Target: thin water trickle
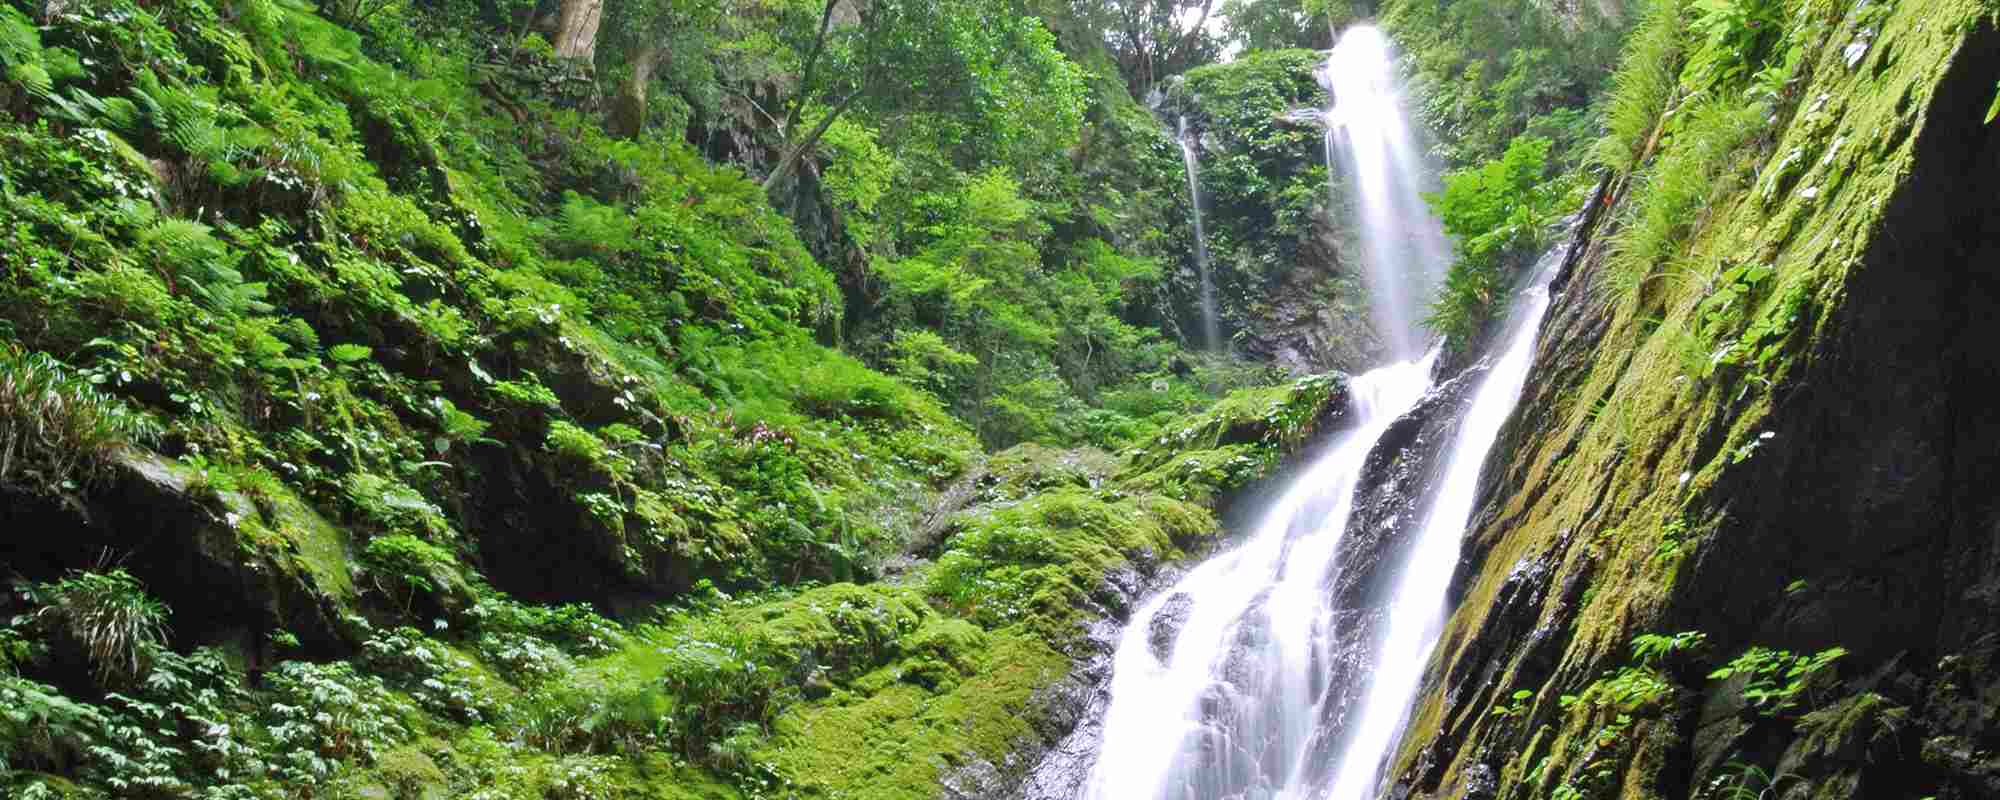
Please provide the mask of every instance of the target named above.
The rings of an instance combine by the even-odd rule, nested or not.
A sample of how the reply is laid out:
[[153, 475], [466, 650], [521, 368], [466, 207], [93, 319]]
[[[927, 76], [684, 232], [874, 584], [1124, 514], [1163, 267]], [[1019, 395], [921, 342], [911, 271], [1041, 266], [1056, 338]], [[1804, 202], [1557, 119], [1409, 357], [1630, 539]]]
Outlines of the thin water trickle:
[[1356, 208], [1365, 278], [1377, 330], [1392, 358], [1407, 359], [1424, 349], [1426, 337], [1421, 327], [1426, 305], [1450, 262], [1451, 249], [1441, 227], [1422, 199], [1425, 169], [1405, 115], [1395, 81], [1393, 52], [1388, 38], [1373, 25], [1357, 25], [1343, 33], [1318, 73], [1331, 101], [1326, 111], [1325, 149], [1330, 175], [1347, 177], [1329, 182], [1338, 208], [1342, 187]]
[[1197, 134], [1191, 129], [1185, 116], [1178, 118], [1177, 137], [1184, 157], [1184, 169], [1187, 179], [1196, 257], [1200, 283], [1200, 298], [1205, 348], [1218, 351], [1222, 349], [1214, 293], [1214, 285], [1203, 223], [1199, 170], [1199, 145]]

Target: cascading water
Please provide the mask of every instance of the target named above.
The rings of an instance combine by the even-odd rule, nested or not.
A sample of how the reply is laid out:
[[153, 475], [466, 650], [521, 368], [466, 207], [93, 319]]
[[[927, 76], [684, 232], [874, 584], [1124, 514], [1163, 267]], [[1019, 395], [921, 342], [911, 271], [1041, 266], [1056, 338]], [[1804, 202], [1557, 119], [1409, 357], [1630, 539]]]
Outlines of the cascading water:
[[1185, 172], [1187, 179], [1196, 257], [1200, 283], [1200, 301], [1203, 325], [1204, 345], [1211, 350], [1222, 350], [1215, 304], [1213, 280], [1202, 217], [1197, 134], [1192, 131], [1185, 115], [1178, 118], [1177, 136], [1183, 155]]
[[[1384, 337], [1403, 359], [1350, 382], [1350, 426], [1291, 483], [1243, 544], [1200, 565], [1137, 610], [1117, 641], [1097, 757], [1074, 795], [1085, 800], [1362, 800], [1374, 794], [1386, 755], [1394, 748], [1445, 617], [1445, 595], [1476, 495], [1480, 469], [1525, 382], [1541, 317], [1548, 306], [1546, 283], [1563, 251], [1551, 253], [1510, 315], [1499, 357], [1479, 381], [1461, 418], [1451, 420], [1457, 389], [1431, 394], [1432, 356], [1410, 357], [1421, 341], [1413, 298], [1425, 296], [1446, 264], [1450, 249], [1418, 196], [1418, 167], [1389, 77], [1389, 50], [1379, 31], [1362, 26], [1345, 34], [1321, 73], [1336, 99], [1329, 113], [1328, 155], [1344, 150], [1363, 215], [1360, 226]], [[1359, 489], [1415, 490], [1401, 484], [1380, 484], [1370, 469], [1402, 462], [1404, 435], [1386, 436], [1406, 417], [1416, 424], [1445, 423], [1451, 443], [1426, 470], [1428, 499], [1408, 505], [1422, 513], [1405, 521], [1356, 513]], [[1330, 588], [1373, 570], [1366, 541], [1345, 544], [1357, 531], [1384, 548], [1386, 598], [1366, 609], [1336, 606]], [[1200, 230], [1196, 157], [1182, 121], [1182, 142]]]
[[1475, 394], [1443, 463], [1445, 467], [1416, 541], [1408, 545], [1391, 596], [1385, 631], [1377, 648], [1370, 681], [1342, 749], [1327, 800], [1361, 800], [1375, 795], [1384, 761], [1399, 740], [1424, 669], [1446, 619], [1446, 593], [1459, 556], [1459, 547], [1475, 503], [1481, 468], [1504, 423], [1516, 405], [1532, 362], [1536, 335], [1550, 301], [1547, 285], [1567, 250], [1556, 247], [1537, 265], [1534, 286], [1524, 292], [1509, 321], [1503, 350]]
[[1137, 611], [1123, 633], [1115, 658], [1111, 705], [1106, 713], [1102, 749], [1083, 794], [1089, 800], [1148, 800], [1159, 798], [1289, 797], [1316, 721], [1314, 710], [1326, 688], [1319, 679], [1332, 637], [1321, 587], [1342, 535], [1364, 462], [1382, 432], [1421, 397], [1427, 387], [1432, 358], [1383, 367], [1350, 381], [1352, 416], [1358, 422], [1292, 484], [1242, 546], [1207, 561]]
[[[1424, 338], [1420, 325], [1423, 301], [1431, 296], [1450, 260], [1450, 244], [1422, 198], [1424, 169], [1395, 88], [1393, 54], [1387, 37], [1374, 26], [1358, 25], [1344, 32], [1317, 75], [1332, 100], [1325, 114], [1325, 146], [1330, 175], [1346, 175], [1345, 187], [1359, 213], [1364, 274], [1378, 331], [1392, 358], [1409, 359], [1422, 349]], [[1329, 184], [1337, 207], [1339, 182]]]

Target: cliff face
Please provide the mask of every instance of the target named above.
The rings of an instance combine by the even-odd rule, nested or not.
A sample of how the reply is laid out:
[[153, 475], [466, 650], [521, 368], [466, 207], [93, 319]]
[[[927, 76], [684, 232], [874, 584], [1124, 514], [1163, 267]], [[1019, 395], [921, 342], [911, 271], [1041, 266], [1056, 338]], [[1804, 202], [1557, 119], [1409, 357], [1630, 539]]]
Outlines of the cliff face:
[[[1302, 373], [1358, 369], [1380, 361], [1381, 344], [1372, 329], [1355, 259], [1353, 211], [1334, 201], [1325, 158], [1324, 129], [1309, 116], [1327, 101], [1314, 73], [1325, 54], [1307, 49], [1253, 52], [1238, 61], [1194, 68], [1166, 99], [1160, 112], [1174, 122], [1185, 121], [1199, 158], [1205, 231], [1224, 336], [1242, 353]], [[1178, 287], [1193, 287], [1199, 281], [1191, 239], [1173, 282]], [[1199, 310], [1190, 288], [1182, 307], [1183, 329], [1193, 330]]]
[[[1390, 775], [1394, 797], [1996, 797], [2000, 783], [2000, 513], [1991, 488], [2000, 476], [2000, 414], [1982, 395], [2000, 371], [2000, 128], [1986, 122], [2000, 63], [1994, 8], [1960, 0], [1916, 0], [1891, 7], [1806, 8], [1818, 20], [1791, 81], [1715, 173], [1716, 184], [1672, 266], [1620, 281], [1621, 238], [1665, 180], [1607, 179], [1545, 322], [1531, 384], [1488, 464], [1484, 500], [1461, 553], [1450, 618]], [[1700, 134], [1656, 132], [1645, 156], [1667, 161], [1702, 145]]]

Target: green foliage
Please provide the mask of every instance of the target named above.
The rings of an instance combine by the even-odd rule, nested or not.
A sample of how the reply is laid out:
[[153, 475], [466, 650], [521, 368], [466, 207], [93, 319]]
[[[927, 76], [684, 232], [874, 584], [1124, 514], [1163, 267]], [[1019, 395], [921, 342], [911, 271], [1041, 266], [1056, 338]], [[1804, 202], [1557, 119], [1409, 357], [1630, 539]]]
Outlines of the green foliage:
[[1683, 82], [1696, 89], [1740, 84], [1763, 69], [1786, 34], [1788, 4], [1783, 0], [1693, 0], [1689, 28], [1701, 44], [1692, 50], [1682, 77]]
[[1418, 112], [1438, 135], [1449, 164], [1469, 165], [1500, 157], [1510, 142], [1523, 135], [1550, 137], [1558, 167], [1567, 168], [1583, 155], [1583, 145], [1599, 133], [1594, 112], [1587, 109], [1602, 87], [1631, 21], [1621, 7], [1589, 6], [1560, 10], [1523, 0], [1453, 0], [1449, 2], [1388, 2], [1379, 15], [1413, 64], [1412, 96], [1423, 99]]
[[0, 675], [0, 757], [7, 764], [27, 768], [60, 769], [77, 761], [102, 732], [107, 720], [102, 709], [68, 698], [56, 688], [8, 674]]
[[[86, 498], [89, 478], [123, 450], [186, 481], [189, 502], [229, 524], [201, 542], [206, 559], [240, 548], [244, 571], [271, 582], [241, 613], [276, 625], [217, 633], [229, 651], [157, 648], [164, 613], [119, 572], [42, 586], [41, 628], [84, 627], [79, 646], [110, 652], [117, 692], [83, 701], [40, 682], [72, 659], [56, 630], [0, 635], [0, 747], [8, 768], [52, 773], [87, 795], [224, 799], [462, 792], [474, 798], [785, 795], [789, 779], [859, 796], [891, 772], [899, 798], [965, 753], [995, 761], [1033, 729], [1033, 697], [1066, 673], [1078, 607], [1119, 562], [1198, 547], [1216, 526], [1200, 506], [1149, 494], [1080, 487], [947, 525], [943, 563], [894, 586], [799, 586], [871, 573], [910, 545], [922, 509], [991, 443], [1026, 438], [1116, 446], [1151, 438], [1221, 390], [1268, 377], [1227, 360], [1182, 360], [1157, 317], [1178, 174], [1170, 147], [1145, 109], [1061, 52], [1041, 19], [1000, 3], [871, 5], [868, 20], [840, 18], [817, 78], [800, 74], [820, 6], [665, 2], [611, 4], [595, 76], [620, 82], [648, 43], [668, 43], [654, 107], [636, 133], [608, 134], [593, 92], [521, 32], [542, 11], [517, 3], [334, 3], [90, 0], [34, 24], [23, 2], [0, 3], [0, 274], [0, 477], [9, 487]], [[831, 119], [781, 217], [763, 186], [710, 155], [771, 144], [743, 121], [794, 108], [797, 135]], [[698, 603], [652, 629], [627, 631], [579, 603], [524, 606], [495, 589], [571, 554], [550, 594], [628, 611], [628, 599], [688, 601], [687, 586], [751, 591], [749, 601]], [[1260, 421], [1255, 444], [1209, 465], [1239, 481], [1307, 436], [1331, 392], [1235, 409]], [[1285, 184], [1281, 224], [1297, 233], [1325, 175], [1307, 170]], [[807, 742], [791, 727], [806, 719], [858, 735]], [[829, 100], [867, 90], [838, 118]]]
[[1513, 265], [1542, 246], [1564, 196], [1546, 180], [1550, 140], [1524, 136], [1511, 142], [1503, 156], [1478, 166], [1448, 173], [1443, 191], [1427, 198], [1446, 230], [1456, 241], [1456, 257], [1437, 298], [1433, 301], [1424, 324], [1458, 347], [1466, 347], [1502, 306], [1513, 280]]
[[455, 580], [457, 563], [450, 551], [408, 534], [396, 534], [371, 539], [362, 555], [362, 561], [381, 580], [387, 580], [400, 589], [395, 592], [404, 597], [406, 606], [411, 598], [420, 594], [431, 594], [444, 590]]
[[1490, 712], [1492, 716], [1507, 718], [1519, 718], [1525, 715], [1528, 709], [1528, 703], [1536, 695], [1533, 690], [1521, 689], [1511, 694], [1507, 703], [1494, 705]]
[[271, 702], [266, 713], [268, 731], [279, 754], [271, 766], [275, 776], [296, 786], [314, 786], [327, 782], [351, 759], [366, 763], [409, 734], [402, 720], [412, 712], [407, 701], [392, 695], [379, 677], [361, 675], [348, 664], [316, 664], [289, 660], [267, 674], [271, 689]]
[[78, 648], [90, 663], [100, 684], [115, 685], [141, 678], [156, 649], [166, 641], [166, 607], [146, 594], [138, 580], [120, 568], [107, 572], [77, 571], [53, 583], [36, 585], [27, 590], [29, 598], [40, 606], [34, 613], [36, 624]]
[[1642, 174], [1638, 202], [1622, 206], [1623, 225], [1612, 238], [1606, 272], [1606, 287], [1618, 298], [1638, 297], [1643, 287], [1670, 267], [1705, 218], [1704, 209], [1723, 185], [1732, 184], [1732, 169], [1738, 165], [1739, 150], [1762, 130], [1765, 108], [1756, 104], [1711, 98], [1693, 101], [1693, 105], [1675, 111], [1678, 122], [1668, 133], [1672, 145]]
[[1672, 694], [1676, 688], [1658, 669], [1648, 666], [1625, 666], [1610, 672], [1588, 685], [1578, 694], [1561, 696], [1558, 703], [1565, 708], [1581, 703], [1589, 706], [1615, 709], [1629, 714], [1659, 708]]
[[80, 482], [97, 475], [117, 448], [146, 442], [157, 430], [155, 425], [117, 399], [98, 390], [91, 381], [45, 353], [21, 353], [0, 346], [0, 483], [52, 494], [75, 492]]
[[1629, 37], [1603, 102], [1605, 133], [1590, 149], [1590, 160], [1596, 165], [1622, 175], [1633, 172], [1648, 147], [1655, 144], [1654, 138], [1678, 86], [1686, 33], [1682, 0], [1657, 0], [1649, 5]]
[[1660, 634], [1642, 634], [1634, 637], [1632, 644], [1632, 660], [1642, 666], [1659, 666], [1663, 661], [1676, 657], [1683, 657], [1701, 650], [1706, 642], [1706, 634], [1699, 631], [1684, 631], [1672, 635]]
[[1142, 551], [1170, 555], [1195, 545], [1214, 530], [1214, 520], [1199, 507], [1158, 496], [1113, 499], [1091, 491], [1066, 489], [1043, 493], [1016, 505], [987, 510], [963, 521], [964, 528], [926, 577], [925, 592], [956, 614], [990, 628], [1025, 622], [1047, 641], [1064, 642], [1076, 635], [1073, 620], [1107, 570]]
[[1815, 678], [1849, 653], [1845, 648], [1835, 647], [1810, 654], [1800, 654], [1758, 646], [1751, 648], [1707, 676], [1712, 680], [1743, 679], [1741, 695], [1754, 708], [1767, 715], [1777, 715], [1793, 711], [1808, 692]]
[[1673, 564], [1686, 554], [1687, 549], [1691, 544], [1687, 539], [1689, 532], [1689, 525], [1684, 517], [1673, 517], [1663, 525], [1650, 560], [1657, 564]]

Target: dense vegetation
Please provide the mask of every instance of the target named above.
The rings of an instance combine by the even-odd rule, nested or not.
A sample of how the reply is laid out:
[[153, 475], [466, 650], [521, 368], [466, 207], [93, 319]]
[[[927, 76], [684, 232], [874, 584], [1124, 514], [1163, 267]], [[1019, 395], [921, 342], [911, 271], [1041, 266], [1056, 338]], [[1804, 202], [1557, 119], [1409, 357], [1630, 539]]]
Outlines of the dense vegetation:
[[[1040, 733], [1035, 695], [1067, 674], [1081, 623], [1110, 603], [1105, 577], [1205, 548], [1230, 493], [1269, 471], [1341, 404], [1338, 378], [1283, 384], [1263, 364], [1181, 346], [1193, 296], [1177, 265], [1188, 248], [1178, 149], [1133, 95], [1216, 56], [1225, 40], [1160, 8], [1039, 9], [1002, 2], [844, 4], [77, 0], [0, 5], [0, 522], [9, 532], [0, 557], [0, 793], [23, 797], [628, 797], [928, 796], [951, 764], [997, 762]], [[1323, 43], [1321, 10], [1234, 3], [1231, 37], [1269, 46]], [[1106, 35], [1134, 13], [1162, 26], [1136, 38]], [[1325, 209], [1287, 200], [1288, 237]]]
[[[1356, 9], [1317, 0], [1049, 2], [1010, 0], [5, 0], [0, 3], [0, 509], [0, 794], [11, 797], [929, 798], [952, 776], [1018, 770], [1017, 752], [1053, 737], [1045, 695], [1073, 669], [1087, 622], [1115, 613], [1159, 566], [1207, 549], [1237, 494], [1274, 470], [1344, 409], [1344, 378], [1285, 372], [1366, 366], [1377, 349], [1345, 254], [1354, 249], [1309, 110], [1324, 102], [1311, 70]], [[1803, 77], [1825, 69], [1831, 31], [1881, 25], [1889, 7], [1758, 0], [1562, 5], [1505, 0], [1388, 0], [1370, 12], [1397, 36], [1443, 177], [1431, 199], [1458, 252], [1429, 324], [1463, 351], [1487, 331], [1559, 216], [1592, 202], [1606, 266], [1593, 294], [1681, 376], [1577, 410], [1599, 427], [1638, 431], [1671, 393], [1741, 387], [1773, 369], [1806, 291], [1763, 264], [1712, 265], [1716, 197], [1782, 205], [1817, 160], [1774, 154], [1770, 123], [1798, 118]], [[1610, 647], [1630, 660], [1560, 706], [1575, 720], [1658, 711], [1699, 631]], [[1229, 348], [1202, 348], [1189, 202], [1175, 128], [1191, 127]], [[1822, 674], [1845, 651], [1759, 649], [1713, 666], [1737, 679]], [[1659, 529], [1668, 565], [1703, 521], [1674, 516]], [[1578, 788], [1591, 766], [1578, 765], [1511, 781]], [[1551, 719], [1528, 695], [1493, 717]], [[1799, 693], [1782, 680], [1763, 689], [1775, 708]]]

